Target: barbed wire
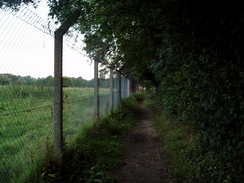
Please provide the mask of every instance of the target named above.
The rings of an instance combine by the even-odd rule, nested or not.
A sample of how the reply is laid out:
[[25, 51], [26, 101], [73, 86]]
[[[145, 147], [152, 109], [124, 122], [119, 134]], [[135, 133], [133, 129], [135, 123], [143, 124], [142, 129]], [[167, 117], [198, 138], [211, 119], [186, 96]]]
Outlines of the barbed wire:
[[[47, 14], [43, 14], [47, 17], [43, 19], [43, 15], [39, 15], [39, 14], [32, 10], [29, 6], [25, 5], [23, 5], [17, 10], [15, 10], [9, 7], [4, 7], [0, 8], [0, 13], [5, 13], [9, 15], [13, 16], [26, 23], [43, 32], [44, 33], [54, 37], [55, 30], [61, 25], [55, 22], [55, 20], [50, 18]], [[84, 55], [83, 47], [84, 47], [83, 39], [83, 35], [81, 35], [79, 31], [75, 30], [74, 28], [70, 28], [69, 33], [64, 35], [64, 43], [73, 50], [79, 53]]]
[[46, 20], [44, 19], [39, 15], [35, 12], [31, 10], [28, 6], [23, 6], [17, 11], [12, 9], [8, 7], [3, 7], [5, 8], [0, 9], [0, 12], [4, 12], [16, 17], [22, 21], [34, 27], [48, 35], [54, 36], [54, 32], [57, 28], [57, 25], [53, 24], [50, 20]]

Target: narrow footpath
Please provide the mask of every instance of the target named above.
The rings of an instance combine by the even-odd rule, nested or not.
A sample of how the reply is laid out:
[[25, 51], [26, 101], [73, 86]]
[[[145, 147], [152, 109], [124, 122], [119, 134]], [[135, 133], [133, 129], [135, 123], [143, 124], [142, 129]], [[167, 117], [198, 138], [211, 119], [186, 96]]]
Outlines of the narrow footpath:
[[162, 152], [160, 148], [160, 140], [153, 126], [153, 114], [150, 109], [147, 108], [144, 104], [140, 103], [135, 111], [135, 114], [137, 122], [135, 128], [131, 131], [124, 137], [125, 151], [125, 158], [122, 163], [122, 166], [120, 170], [117, 175], [119, 178], [119, 183], [173, 183], [168, 174], [166, 170], [166, 159], [162, 159]]

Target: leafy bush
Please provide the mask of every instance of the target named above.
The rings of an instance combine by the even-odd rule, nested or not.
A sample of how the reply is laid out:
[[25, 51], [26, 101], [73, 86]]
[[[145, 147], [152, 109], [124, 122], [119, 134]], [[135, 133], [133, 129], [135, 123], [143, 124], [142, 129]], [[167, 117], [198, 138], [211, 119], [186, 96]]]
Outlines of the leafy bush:
[[243, 148], [240, 148], [243, 146], [243, 142], [239, 142], [240, 144], [235, 147], [235, 151], [229, 150], [224, 146], [213, 149], [206, 134], [202, 134], [198, 127], [194, 125], [194, 122], [186, 121], [180, 123], [177, 118], [169, 120], [164, 117], [164, 113], [165, 109], [161, 106], [157, 105], [154, 102], [154, 105], [150, 105], [155, 112], [155, 116], [156, 126], [163, 140], [164, 148], [168, 158], [170, 158], [171, 170], [179, 181], [186, 182], [212, 183], [221, 182], [230, 183], [241, 182], [243, 179]]
[[145, 97], [147, 93], [145, 92], [137, 92], [132, 95], [138, 100], [143, 100]]

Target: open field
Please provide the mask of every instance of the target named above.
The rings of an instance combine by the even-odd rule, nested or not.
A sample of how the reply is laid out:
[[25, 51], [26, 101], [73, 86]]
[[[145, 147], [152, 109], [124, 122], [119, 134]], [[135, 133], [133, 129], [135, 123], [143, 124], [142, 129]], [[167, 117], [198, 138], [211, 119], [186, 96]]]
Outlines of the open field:
[[[1, 120], [0, 129], [0, 182], [24, 182], [32, 177], [41, 177], [41, 175], [36, 175], [38, 167], [42, 167], [45, 157], [53, 143], [53, 88], [49, 87], [43, 87], [25, 86], [21, 85], [19, 86], [0, 86], [0, 122]], [[69, 97], [63, 99], [63, 123], [65, 143], [68, 143], [76, 134], [80, 128], [85, 123], [93, 120], [94, 109], [93, 104], [93, 88], [64, 88], [63, 93]], [[109, 89], [100, 89], [100, 94], [104, 96], [102, 100], [107, 100], [108, 98]]]

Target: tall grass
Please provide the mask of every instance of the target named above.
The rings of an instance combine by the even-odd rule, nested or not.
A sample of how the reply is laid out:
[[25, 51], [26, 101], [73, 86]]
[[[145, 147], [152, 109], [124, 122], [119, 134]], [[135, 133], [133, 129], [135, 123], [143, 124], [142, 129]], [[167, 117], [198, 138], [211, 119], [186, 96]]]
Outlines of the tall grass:
[[52, 141], [52, 101], [53, 89], [44, 87], [22, 86], [11, 86], [1, 86], [0, 91], [1, 95], [0, 100], [0, 119], [1, 123], [0, 134], [0, 182], [24, 182], [33, 174], [32, 171], [37, 169], [39, 165], [37, 162], [44, 158], [46, 149], [46, 145], [51, 138]]

